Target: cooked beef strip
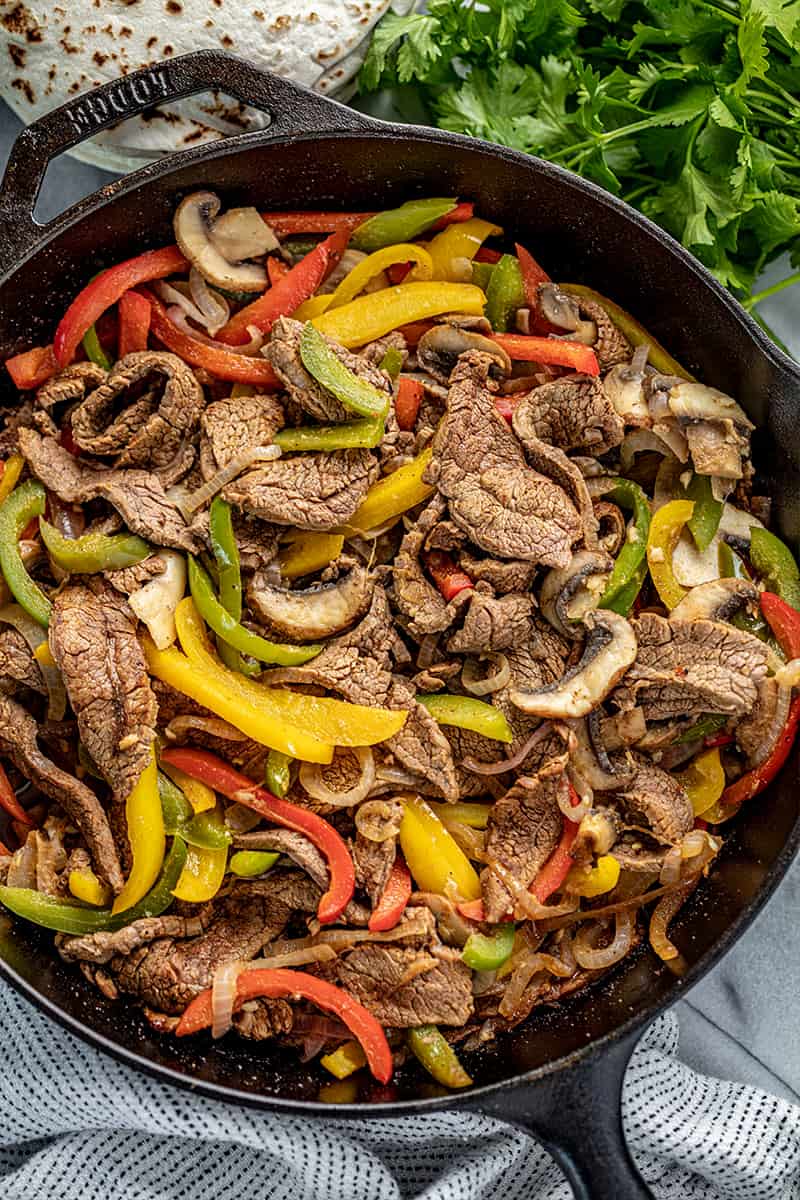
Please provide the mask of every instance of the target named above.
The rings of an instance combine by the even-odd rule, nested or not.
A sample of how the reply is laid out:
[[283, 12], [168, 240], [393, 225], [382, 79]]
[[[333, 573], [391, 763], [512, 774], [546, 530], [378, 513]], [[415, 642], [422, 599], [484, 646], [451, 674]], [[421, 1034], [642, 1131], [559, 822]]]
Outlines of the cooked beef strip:
[[249, 514], [239, 511], [233, 511], [233, 526], [239, 552], [240, 564], [243, 569], [254, 571], [273, 563], [277, 555], [280, 535], [282, 531], [280, 526], [269, 523]]
[[77, 827], [89, 848], [97, 872], [118, 893], [123, 887], [122, 873], [107, 817], [96, 795], [90, 788], [58, 767], [41, 752], [37, 743], [38, 726], [36, 720], [20, 705], [8, 697], [0, 694], [0, 753], [8, 756], [16, 768], [46, 796], [60, 805]]
[[139, 563], [132, 566], [103, 572], [103, 576], [112, 587], [125, 596], [129, 596], [152, 580], [154, 576], [162, 574], [166, 566], [165, 560], [157, 554], [152, 554]]
[[619, 802], [636, 821], [650, 827], [658, 840], [672, 844], [677, 843], [694, 825], [694, 813], [686, 791], [675, 777], [657, 766], [641, 755], [635, 755], [636, 772], [633, 778], [617, 795]]
[[494, 361], [488, 354], [472, 351], [462, 355], [451, 377], [447, 413], [434, 439], [433, 458], [424, 477], [449, 499], [450, 515], [475, 544], [492, 554], [555, 566], [564, 566], [571, 557], [571, 546], [582, 536], [579, 514], [561, 487], [528, 466], [519, 441], [495, 407], [487, 376]]
[[[267, 355], [276, 373], [294, 401], [313, 417], [323, 422], [342, 422], [352, 419], [353, 414], [307, 372], [300, 357], [300, 341], [304, 323], [282, 316], [273, 325]], [[326, 342], [343, 364], [353, 373], [380, 391], [388, 393], [392, 390], [388, 377], [365, 357], [349, 351], [327, 337]]]
[[447, 1026], [462, 1026], [473, 1013], [471, 972], [461, 960], [449, 961], [425, 950], [390, 945], [362, 944], [333, 964], [324, 974], [333, 974], [336, 982], [367, 1008], [385, 1027], [408, 1028], [430, 1023]]
[[494, 597], [478, 591], [464, 593], [469, 599], [463, 626], [451, 634], [446, 644], [450, 653], [478, 654], [493, 651], [501, 651], [513, 648], [530, 637], [531, 618], [535, 602], [532, 596], [512, 593], [501, 597]]
[[72, 363], [56, 373], [37, 390], [35, 402], [36, 406], [32, 422], [41, 432], [56, 435], [62, 414], [56, 411], [61, 405], [80, 400], [104, 382], [108, 373], [105, 368], [91, 362]]
[[399, 330], [394, 330], [380, 338], [363, 346], [357, 353], [375, 366], [379, 367], [389, 349], [395, 349], [402, 355], [404, 364], [408, 356], [408, 349], [405, 337]]
[[246, 1003], [233, 1014], [233, 1028], [243, 1037], [256, 1041], [261, 1041], [291, 1033], [294, 1017], [292, 1006], [285, 1000], [277, 999], [259, 999]]
[[465, 546], [460, 550], [459, 563], [466, 574], [476, 583], [485, 582], [491, 586], [497, 594], [501, 595], [513, 592], [524, 592], [530, 590], [537, 572], [536, 564], [519, 560], [505, 560], [489, 557], [480, 558], [474, 555], [469, 547]]
[[468, 593], [461, 592], [449, 602], [445, 601], [440, 592], [426, 576], [420, 561], [420, 553], [428, 535], [443, 515], [446, 507], [442, 498], [436, 494], [403, 538], [392, 565], [393, 594], [396, 605], [408, 618], [407, 630], [413, 637], [420, 638], [428, 634], [440, 632], [448, 628], [469, 599]]
[[759, 639], [728, 624], [706, 620], [688, 621], [670, 621], [655, 614], [647, 613], [631, 623], [638, 641], [638, 656], [610, 697], [622, 711], [641, 705], [647, 721], [686, 717], [711, 712], [724, 713], [739, 717], [752, 710], [756, 701], [759, 681], [767, 674], [769, 649]]
[[598, 525], [591, 496], [584, 477], [578, 465], [566, 455], [564, 451], [541, 440], [529, 436], [523, 441], [528, 461], [533, 468], [562, 488], [579, 513], [583, 540], [587, 547], [593, 547], [596, 542]]
[[372, 841], [358, 832], [351, 846], [351, 850], [356, 876], [356, 885], [367, 894], [373, 907], [377, 905], [395, 861], [397, 846], [396, 837], [390, 837], [381, 842]]
[[[195, 459], [195, 428], [205, 403], [205, 395], [190, 366], [176, 355], [165, 351], [144, 350], [129, 354], [115, 363], [105, 380], [75, 408], [71, 420], [73, 438], [81, 449], [93, 455], [114, 456], [116, 466], [147, 468], [157, 475], [166, 488], [186, 474]], [[163, 394], [152, 401], [136, 398], [126, 410], [119, 411], [120, 400], [130, 388], [137, 392], [137, 384], [154, 379], [158, 382], [164, 380]]]
[[224, 498], [264, 520], [308, 530], [327, 530], [345, 523], [352, 517], [377, 474], [377, 462], [369, 450], [339, 450], [330, 452], [303, 454], [270, 462], [243, 475], [224, 490]]
[[97, 498], [105, 500], [116, 508], [131, 531], [138, 534], [155, 545], [193, 551], [198, 549], [198, 537], [190, 530], [175, 503], [168, 498], [157, 475], [141, 469], [98, 469], [82, 465], [53, 438], [46, 438], [31, 429], [20, 429], [20, 448], [34, 475], [65, 503], [84, 503]]
[[561, 783], [560, 777], [539, 778], [522, 776], [490, 810], [486, 842], [486, 854], [490, 864], [480, 873], [486, 920], [500, 922], [514, 907], [514, 899], [497, 872], [491, 865], [492, 859], [502, 865], [523, 888], [527, 888], [537, 875], [557, 844], [561, 834], [563, 820], [557, 801], [557, 791]]
[[766, 676], [759, 681], [755, 706], [741, 720], [737, 725], [735, 731], [736, 742], [741, 751], [746, 755], [749, 762], [764, 754], [768, 747], [768, 734], [776, 734], [773, 728], [778, 698], [778, 686], [774, 677]]
[[56, 940], [62, 959], [69, 961], [83, 961], [98, 964], [106, 964], [116, 957], [129, 955], [143, 946], [163, 938], [184, 939], [196, 937], [206, 930], [210, 922], [211, 910], [207, 906], [192, 917], [168, 912], [162, 916], [141, 918], [115, 931], [102, 931], [86, 935], [59, 935]]
[[326, 861], [313, 842], [303, 834], [289, 829], [275, 828], [254, 831], [235, 835], [233, 843], [237, 850], [253, 850], [274, 851], [290, 857], [302, 870], [306, 872], [318, 887], [327, 891], [329, 879], [329, 873]]
[[123, 598], [111, 586], [94, 576], [85, 581], [68, 583], [55, 599], [49, 629], [49, 647], [64, 679], [72, 709], [76, 715], [82, 743], [116, 794], [126, 799], [151, 759], [151, 747], [155, 734], [157, 707], [143, 652], [136, 633], [136, 621]]
[[580, 450], [593, 455], [602, 454], [621, 443], [624, 436], [624, 425], [606, 394], [600, 378], [587, 376], [567, 376], [544, 384], [521, 396], [515, 405], [512, 422], [514, 430], [523, 442], [533, 436], [565, 451]]
[[0, 691], [11, 693], [17, 690], [17, 685], [22, 685], [34, 691], [44, 693], [46, 689], [40, 666], [23, 636], [14, 627], [0, 628]]
[[286, 424], [283, 406], [278, 396], [262, 395], [232, 397], [211, 403], [202, 414], [200, 464], [203, 478], [208, 479], [239, 455], [254, 448], [271, 445], [276, 433]]

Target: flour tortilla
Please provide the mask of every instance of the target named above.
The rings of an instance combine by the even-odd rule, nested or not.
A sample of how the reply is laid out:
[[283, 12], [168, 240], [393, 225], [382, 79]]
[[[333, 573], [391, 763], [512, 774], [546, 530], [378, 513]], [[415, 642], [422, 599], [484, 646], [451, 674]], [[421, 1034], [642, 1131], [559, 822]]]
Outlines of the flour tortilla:
[[[350, 96], [374, 26], [391, 5], [388, 0], [101, 0], [0, 0], [0, 95], [26, 124], [76, 95], [142, 66], [202, 48], [222, 49], [319, 92], [343, 98]], [[126, 171], [158, 155], [218, 139], [228, 134], [262, 128], [269, 122], [267, 116], [215, 92], [157, 108], [101, 133], [70, 152], [83, 161], [109, 170]], [[414, 0], [392, 4], [393, 9], [410, 10]]]

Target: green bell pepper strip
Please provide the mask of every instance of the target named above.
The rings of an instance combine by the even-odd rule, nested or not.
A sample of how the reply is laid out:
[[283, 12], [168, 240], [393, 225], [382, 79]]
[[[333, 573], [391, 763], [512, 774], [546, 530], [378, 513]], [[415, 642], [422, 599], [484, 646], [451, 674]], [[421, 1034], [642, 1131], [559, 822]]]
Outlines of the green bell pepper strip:
[[634, 540], [627, 539], [616, 559], [606, 588], [597, 606], [612, 610], [626, 617], [647, 575], [646, 551], [650, 524], [650, 509], [647, 497], [641, 487], [633, 481], [618, 477], [613, 480], [609, 490], [603, 494], [620, 506], [633, 509], [635, 536]]
[[96, 329], [96, 325], [92, 324], [83, 337], [82, 341], [83, 347], [88, 359], [105, 370], [109, 370], [113, 364], [110, 358], [103, 349], [100, 343]]
[[398, 208], [377, 213], [355, 228], [351, 236], [350, 243], [354, 248], [369, 253], [389, 245], [411, 241], [456, 207], [456, 198], [428, 198], [408, 201]]
[[358, 376], [345, 365], [311, 321], [305, 323], [300, 339], [300, 355], [302, 362], [309, 374], [348, 409], [362, 417], [383, 419], [387, 416], [390, 400], [389, 393], [374, 386], [367, 380]]
[[169, 779], [160, 769], [157, 776], [158, 790], [162, 808], [162, 813], [165, 833], [170, 836], [181, 834], [183, 830], [193, 818], [194, 811], [190, 803], [181, 789]]
[[66, 538], [52, 525], [41, 517], [39, 527], [43, 542], [52, 560], [61, 568], [71, 574], [91, 574], [103, 571], [120, 569], [139, 563], [151, 553], [150, 546], [141, 538], [132, 534], [105, 535], [100, 533], [89, 533], [75, 539]]
[[673, 740], [673, 745], [682, 745], [711, 736], [724, 726], [730, 718], [727, 714], [705, 714], [698, 721]]
[[367, 418], [339, 424], [284, 428], [275, 435], [274, 442], [285, 452], [320, 451], [331, 451], [340, 449], [361, 448], [373, 449], [380, 444], [384, 433], [384, 421], [379, 419]]
[[237, 876], [248, 878], [261, 875], [270, 870], [280, 856], [278, 852], [260, 851], [238, 851], [230, 858], [228, 866], [230, 871]]
[[268, 790], [274, 795], [280, 798], [285, 797], [289, 790], [291, 782], [291, 757], [275, 749], [270, 749], [268, 754], [265, 773], [265, 780]]
[[525, 296], [523, 280], [518, 260], [515, 256], [504, 254], [494, 267], [490, 277], [486, 294], [486, 316], [495, 332], [506, 332], [513, 320], [513, 316], [517, 309], [525, 304]]
[[449, 1088], [460, 1088], [472, 1085], [472, 1080], [460, 1063], [454, 1050], [435, 1025], [425, 1025], [409, 1030], [407, 1034], [407, 1044], [420, 1063], [436, 1081]]
[[228, 848], [234, 835], [224, 824], [218, 807], [205, 812], [196, 814], [180, 832], [180, 836], [190, 845], [203, 849], [216, 850]]
[[485, 702], [464, 696], [438, 693], [417, 695], [417, 699], [431, 714], [439, 724], [451, 725], [471, 730], [489, 738], [509, 743], [513, 740], [513, 735], [505, 716], [500, 710]]
[[702, 475], [694, 474], [688, 486], [684, 492], [685, 498], [694, 501], [694, 511], [686, 524], [698, 549], [701, 553], [707, 549], [718, 529], [723, 510], [723, 503], [714, 499], [710, 477]]
[[195, 815], [192, 807], [181, 789], [162, 772], [158, 771], [158, 788], [164, 822], [165, 833], [178, 836], [188, 844], [204, 849], [222, 849], [230, 845], [233, 835], [223, 824], [215, 808]]
[[[234, 532], [230, 505], [217, 495], [210, 506], [209, 523], [210, 540], [216, 568], [220, 603], [235, 621], [240, 621], [242, 610], [242, 587], [239, 554]], [[253, 675], [239, 652], [222, 639], [218, 637], [217, 646], [222, 662], [231, 669], [246, 675]]]
[[389, 347], [385, 353], [379, 365], [381, 369], [387, 372], [395, 382], [401, 371], [403, 363], [403, 356], [399, 350], [394, 347]]
[[28, 480], [13, 491], [0, 505], [0, 569], [13, 596], [25, 611], [44, 628], [48, 626], [52, 608], [50, 601], [38, 585], [32, 580], [22, 560], [18, 544], [21, 533], [32, 519], [43, 515], [45, 508], [45, 489], [39, 481]]
[[[721, 542], [718, 547], [718, 563], [721, 578], [732, 578], [750, 581], [751, 577], [743, 561], [726, 542]], [[730, 616], [730, 623], [741, 630], [752, 634], [763, 641], [771, 641], [771, 632], [769, 626], [760, 615], [740, 611]]]
[[466, 965], [475, 971], [496, 971], [510, 956], [514, 948], [515, 926], [513, 922], [500, 924], [489, 936], [475, 931], [469, 936], [462, 952], [462, 958]]
[[261, 662], [286, 666], [300, 666], [321, 652], [322, 645], [298, 646], [274, 643], [247, 629], [232, 617], [215, 597], [210, 577], [194, 556], [188, 556], [188, 574], [191, 596], [200, 615], [215, 634], [241, 653], [247, 654]]
[[495, 266], [495, 264], [491, 263], [478, 262], [472, 261], [472, 282], [485, 293], [488, 291]]
[[776, 594], [794, 609], [800, 611], [800, 571], [794, 556], [786, 544], [773, 534], [765, 529], [755, 526], [751, 528], [750, 559], [756, 571], [769, 591]]
[[136, 905], [115, 916], [107, 909], [85, 908], [76, 904], [67, 904], [41, 892], [24, 888], [0, 887], [0, 902], [12, 913], [39, 926], [67, 934], [82, 935], [102, 931], [115, 931], [141, 918], [157, 916], [164, 912], [173, 901], [173, 890], [177, 883], [186, 860], [187, 846], [180, 838], [176, 837], [165, 859], [161, 874], [152, 889]]

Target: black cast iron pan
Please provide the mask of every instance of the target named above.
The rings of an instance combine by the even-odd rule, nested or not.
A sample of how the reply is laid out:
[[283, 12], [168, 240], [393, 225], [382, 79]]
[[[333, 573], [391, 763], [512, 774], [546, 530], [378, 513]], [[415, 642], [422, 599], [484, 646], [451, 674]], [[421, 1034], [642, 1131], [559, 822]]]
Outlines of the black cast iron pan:
[[[172, 240], [171, 221], [177, 196], [193, 189], [211, 187], [229, 204], [254, 204], [267, 209], [313, 208], [380, 209], [420, 194], [455, 195], [470, 199], [543, 258], [558, 278], [592, 284], [638, 316], [669, 349], [703, 380], [735, 395], [758, 425], [754, 454], [776, 502], [778, 530], [796, 546], [800, 532], [800, 371], [763, 334], [732, 298], [678, 244], [628, 207], [578, 177], [526, 155], [443, 132], [378, 122], [218, 52], [203, 51], [150, 67], [76, 98], [24, 130], [14, 146], [0, 193], [0, 358], [50, 339], [56, 321], [77, 290], [99, 267]], [[156, 1038], [134, 1009], [106, 1002], [78, 973], [58, 962], [50, 938], [21, 923], [0, 933], [0, 974], [47, 1013], [83, 1038], [137, 1068], [216, 1098], [304, 1116], [400, 1116], [459, 1106], [488, 1112], [529, 1130], [554, 1153], [580, 1199], [632, 1200], [650, 1195], [624, 1148], [619, 1094], [627, 1060], [645, 1024], [690, 987], [733, 945], [783, 876], [800, 841], [796, 754], [767, 793], [740, 813], [716, 869], [675, 922], [675, 940], [691, 967], [679, 981], [647, 950], [624, 962], [613, 978], [551, 1011], [540, 1014], [468, 1063], [476, 1087], [458, 1096], [439, 1094], [414, 1068], [405, 1068], [390, 1090], [366, 1085], [358, 1104], [332, 1107], [316, 1101], [320, 1078], [285, 1051], [232, 1040], [216, 1045]], [[268, 129], [175, 154], [101, 189], [44, 227], [35, 222], [32, 211], [49, 160], [99, 130], [153, 104], [215, 88], [270, 114]]]

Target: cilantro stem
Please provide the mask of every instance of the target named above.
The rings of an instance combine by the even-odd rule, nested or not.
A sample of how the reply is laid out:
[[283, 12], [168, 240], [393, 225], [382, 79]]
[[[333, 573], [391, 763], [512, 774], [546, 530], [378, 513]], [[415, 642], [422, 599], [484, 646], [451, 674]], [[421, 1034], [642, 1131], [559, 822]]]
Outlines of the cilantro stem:
[[788, 287], [793, 286], [800, 281], [800, 270], [784, 279], [757, 293], [753, 294], [743, 302], [743, 307], [749, 311], [754, 307], [770, 297], [779, 293]]

